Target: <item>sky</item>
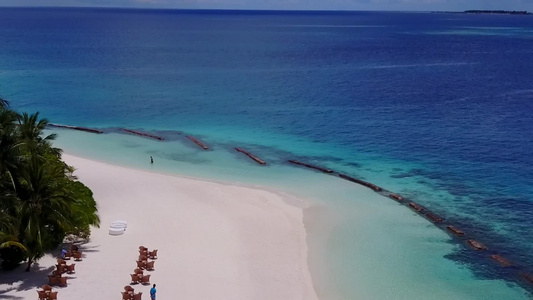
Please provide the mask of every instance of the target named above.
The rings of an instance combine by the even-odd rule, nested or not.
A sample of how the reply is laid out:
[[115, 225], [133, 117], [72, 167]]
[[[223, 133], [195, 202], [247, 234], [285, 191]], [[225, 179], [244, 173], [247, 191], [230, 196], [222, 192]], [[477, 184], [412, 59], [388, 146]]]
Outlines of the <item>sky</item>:
[[0, 0], [0, 6], [56, 6], [79, 7], [116, 7], [139, 8], [163, 8], [186, 9], [268, 9], [291, 10], [386, 10], [409, 11], [462, 11], [470, 9], [505, 10], [522, 10], [533, 11], [533, 0]]

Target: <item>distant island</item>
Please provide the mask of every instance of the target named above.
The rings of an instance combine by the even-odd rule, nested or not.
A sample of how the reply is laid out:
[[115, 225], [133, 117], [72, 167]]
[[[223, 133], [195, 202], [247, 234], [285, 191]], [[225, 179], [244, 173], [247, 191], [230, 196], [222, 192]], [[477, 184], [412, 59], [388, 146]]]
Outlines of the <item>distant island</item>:
[[522, 15], [529, 15], [532, 14], [526, 11], [517, 11], [497, 10], [467, 10], [463, 12], [465, 13], [472, 14], [503, 14]]
[[434, 11], [431, 13], [442, 13], [461, 14], [499, 14], [520, 15], [532, 15], [533, 13], [526, 11], [519, 11], [499, 10], [466, 10], [461, 12], [459, 11]]

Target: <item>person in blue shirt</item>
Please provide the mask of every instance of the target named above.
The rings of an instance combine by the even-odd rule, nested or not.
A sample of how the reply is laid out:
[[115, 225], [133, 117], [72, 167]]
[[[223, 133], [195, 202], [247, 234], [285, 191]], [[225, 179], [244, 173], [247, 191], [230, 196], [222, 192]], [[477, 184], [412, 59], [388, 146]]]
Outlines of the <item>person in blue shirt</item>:
[[153, 286], [150, 291], [151, 300], [155, 300], [156, 298], [156, 284], [153, 284]]

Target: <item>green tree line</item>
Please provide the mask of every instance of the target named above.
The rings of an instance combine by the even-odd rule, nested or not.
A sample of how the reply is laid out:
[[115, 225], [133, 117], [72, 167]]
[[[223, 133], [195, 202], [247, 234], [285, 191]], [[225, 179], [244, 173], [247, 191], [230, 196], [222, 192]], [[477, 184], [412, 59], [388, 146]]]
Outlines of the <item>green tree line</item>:
[[58, 247], [67, 236], [71, 235], [87, 239], [90, 233], [90, 226], [99, 226], [97, 208], [90, 189], [76, 179], [73, 173], [74, 169], [61, 160], [62, 150], [53, 147], [52, 141], [56, 138], [55, 134], [45, 135], [43, 131], [48, 123], [46, 119], [40, 118], [39, 113], [31, 114], [24, 113], [20, 114], [9, 108], [9, 102], [0, 98], [0, 256], [3, 268], [14, 268], [23, 261], [27, 261], [26, 271], [29, 271], [32, 264], [46, 253]]

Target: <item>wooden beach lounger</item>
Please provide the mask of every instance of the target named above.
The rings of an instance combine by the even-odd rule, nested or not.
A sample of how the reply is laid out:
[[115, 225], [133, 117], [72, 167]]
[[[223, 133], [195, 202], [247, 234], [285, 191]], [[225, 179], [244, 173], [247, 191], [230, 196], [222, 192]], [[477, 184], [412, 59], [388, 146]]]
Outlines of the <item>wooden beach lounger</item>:
[[52, 288], [50, 285], [45, 284], [45, 285], [42, 286], [42, 289], [43, 291], [48, 293], [51, 292]]
[[66, 265], [65, 270], [66, 268], [66, 272], [69, 274], [71, 274], [75, 273], [75, 263], [74, 263], [70, 265]]
[[59, 286], [67, 286], [67, 277], [59, 277]]
[[155, 261], [149, 261], [151, 262], [146, 262], [145, 266], [146, 270], [152, 271], [153, 269], [154, 271], [154, 265]]
[[145, 269], [146, 261], [138, 261], [140, 260], [136, 261], [137, 265], [137, 267], [141, 269]]
[[56, 270], [59, 274], [63, 274], [63, 273], [67, 272], [66, 265], [62, 265], [58, 264], [57, 266], [56, 264]]
[[155, 250], [148, 252], [148, 257], [151, 259], [157, 259], [157, 251], [158, 251], [156, 248]]
[[137, 268], [134, 270], [134, 274], [135, 274], [141, 277], [144, 275], [143, 272], [143, 270], [139, 268]]
[[78, 251], [74, 253], [72, 254], [74, 255], [72, 255], [75, 261], [81, 261], [82, 259], [82, 252]]
[[128, 285], [124, 287], [124, 291], [130, 294], [133, 294], [134, 292], [134, 288]]
[[141, 284], [145, 285], [149, 285], [150, 283], [150, 276], [152, 275], [145, 275], [142, 277]]
[[50, 292], [49, 297], [48, 295], [48, 300], [57, 300], [57, 296], [58, 292]]
[[140, 283], [141, 279], [139, 276], [140, 275], [134, 274], [130, 274], [131, 278], [131, 283], [129, 284], [136, 284]]
[[56, 275], [48, 275], [49, 281], [49, 285], [59, 285], [59, 280], [60, 276]]
[[38, 295], [38, 299], [41, 300], [47, 300], [48, 298], [48, 294], [44, 291], [38, 291], [40, 290], [37, 291]]
[[131, 300], [133, 297], [133, 295], [127, 292], [121, 292], [122, 294], [122, 300]]

